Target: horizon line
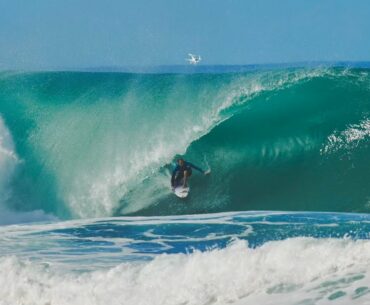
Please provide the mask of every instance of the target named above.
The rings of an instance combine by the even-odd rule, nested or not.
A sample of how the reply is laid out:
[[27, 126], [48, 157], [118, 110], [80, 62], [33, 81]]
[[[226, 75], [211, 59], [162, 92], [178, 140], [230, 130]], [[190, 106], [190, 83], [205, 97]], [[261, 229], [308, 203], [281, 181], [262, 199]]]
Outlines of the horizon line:
[[182, 64], [171, 64], [149, 65], [104, 65], [96, 66], [74, 67], [66, 67], [56, 66], [33, 68], [12, 68], [0, 69], [0, 72], [81, 72], [107, 72], [148, 73], [160, 73], [164, 70], [168, 69], [170, 73], [175, 73], [175, 68], [180, 69], [185, 72], [208, 72], [205, 70], [214, 70], [214, 68], [230, 68], [232, 73], [232, 68], [246, 68], [250, 69], [257, 68], [279, 68], [288, 67], [292, 68], [307, 67], [315, 67], [326, 66], [337, 67], [370, 68], [370, 60], [362, 61], [345, 60], [333, 61], [317, 60], [315, 61], [305, 61], [287, 62], [265, 63], [243, 64], [204, 64], [204, 63], [196, 65]]

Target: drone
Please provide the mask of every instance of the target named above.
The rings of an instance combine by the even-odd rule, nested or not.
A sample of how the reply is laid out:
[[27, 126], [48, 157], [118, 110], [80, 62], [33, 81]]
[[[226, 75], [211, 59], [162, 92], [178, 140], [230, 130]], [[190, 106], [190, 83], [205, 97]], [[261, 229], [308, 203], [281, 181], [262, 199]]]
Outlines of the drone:
[[190, 56], [186, 59], [189, 63], [189, 64], [193, 65], [197, 65], [201, 60], [201, 56], [197, 55], [196, 55], [189, 53], [188, 56]]

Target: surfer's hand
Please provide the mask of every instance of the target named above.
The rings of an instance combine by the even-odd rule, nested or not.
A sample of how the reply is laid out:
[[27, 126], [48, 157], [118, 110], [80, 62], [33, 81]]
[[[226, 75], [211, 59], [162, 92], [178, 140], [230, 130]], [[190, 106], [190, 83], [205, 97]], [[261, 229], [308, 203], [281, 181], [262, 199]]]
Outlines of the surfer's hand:
[[211, 170], [208, 170], [204, 172], [204, 175], [209, 175], [211, 172]]

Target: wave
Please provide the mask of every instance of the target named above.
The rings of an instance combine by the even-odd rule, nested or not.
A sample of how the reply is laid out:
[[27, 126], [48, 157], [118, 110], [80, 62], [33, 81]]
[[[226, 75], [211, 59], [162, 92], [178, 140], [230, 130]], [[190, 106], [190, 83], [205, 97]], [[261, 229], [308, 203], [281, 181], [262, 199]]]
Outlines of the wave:
[[103, 303], [148, 304], [224, 304], [228, 303], [239, 304], [304, 304], [328, 303], [332, 301], [355, 304], [367, 304], [370, 283], [367, 274], [370, 264], [370, 241], [359, 241], [326, 239], [318, 240], [311, 238], [294, 238], [289, 240], [269, 242], [258, 248], [252, 249], [247, 247], [245, 242], [239, 241], [224, 249], [219, 249], [189, 254], [162, 255], [149, 262], [134, 264], [120, 264], [113, 268], [86, 272], [68, 272], [62, 269], [55, 268], [47, 263], [39, 264], [13, 257], [0, 258], [1, 275], [0, 282], [3, 288], [0, 292], [1, 304], [15, 304], [22, 300], [22, 304], [35, 304], [35, 302], [45, 304], [99, 304]]
[[[370, 80], [366, 71], [329, 70], [279, 89], [265, 92], [254, 97], [245, 104], [235, 109], [233, 115], [213, 128], [210, 132], [188, 146], [184, 159], [201, 162], [204, 167], [210, 165], [213, 171], [212, 176], [206, 179], [194, 175], [191, 197], [187, 203], [180, 202], [170, 196], [160, 199], [148, 194], [150, 205], [145, 209], [133, 214], [148, 215], [183, 214], [244, 210], [338, 211], [355, 212], [368, 212], [370, 195], [368, 190], [369, 172], [368, 159], [370, 135], [368, 125], [369, 118]], [[149, 202], [140, 198], [149, 185], [159, 185], [157, 181], [153, 183], [148, 181], [136, 190], [132, 200], [140, 202]], [[130, 208], [123, 207], [121, 214], [131, 212]]]
[[75, 220], [45, 224], [16, 225], [0, 227], [1, 268], [0, 279], [0, 304], [100, 304], [104, 303], [131, 304], [330, 304], [367, 304], [369, 300], [370, 284], [369, 279], [370, 263], [369, 214], [269, 212], [239, 212], [217, 214], [156, 217], [121, 217]]
[[[366, 69], [315, 68], [309, 69], [287, 68], [279, 70], [268, 70], [237, 73], [191, 74], [144, 74], [59, 72], [3, 74], [0, 80], [0, 111], [10, 130], [19, 156], [24, 161], [12, 184], [12, 209], [22, 211], [39, 209], [62, 218], [109, 216], [125, 214], [158, 215], [259, 209], [291, 210], [368, 211], [367, 165], [366, 159], [368, 140], [367, 126], [370, 77]], [[168, 184], [170, 165], [174, 157], [180, 154], [204, 167], [208, 165], [213, 169], [212, 176], [206, 179], [195, 175], [192, 179], [192, 193], [186, 206], [171, 196]], [[356, 132], [358, 138], [348, 137]]]

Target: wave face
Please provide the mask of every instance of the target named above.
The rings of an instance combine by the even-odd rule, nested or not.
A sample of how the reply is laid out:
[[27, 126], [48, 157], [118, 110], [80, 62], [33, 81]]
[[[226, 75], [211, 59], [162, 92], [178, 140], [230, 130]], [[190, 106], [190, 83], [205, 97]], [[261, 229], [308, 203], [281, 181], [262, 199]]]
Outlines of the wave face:
[[240, 212], [234, 213], [163, 217], [134, 217], [80, 220], [50, 224], [0, 226], [0, 270], [0, 304], [51, 304], [55, 305], [100, 304], [254, 304], [369, 304], [370, 293], [370, 265], [369, 216], [365, 214]]
[[[112, 216], [125, 214], [156, 215], [214, 212], [237, 210], [298, 210], [365, 212], [369, 211], [369, 197], [370, 165], [368, 161], [370, 126], [370, 70], [330, 68], [296, 69], [291, 68], [236, 73], [190, 74], [141, 74], [64, 72], [42, 73], [1, 73], [0, 78], [0, 114], [14, 144], [11, 150], [21, 161], [10, 178], [1, 172], [0, 182], [6, 179], [7, 209], [24, 212], [38, 210], [63, 218]], [[194, 173], [191, 181], [191, 196], [185, 203], [172, 196], [169, 187], [169, 174], [171, 163], [178, 154], [203, 167], [211, 167], [212, 173], [208, 178]]]

